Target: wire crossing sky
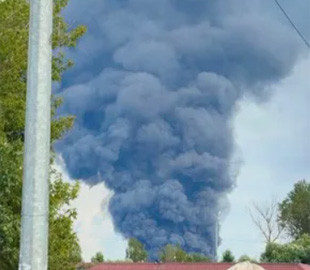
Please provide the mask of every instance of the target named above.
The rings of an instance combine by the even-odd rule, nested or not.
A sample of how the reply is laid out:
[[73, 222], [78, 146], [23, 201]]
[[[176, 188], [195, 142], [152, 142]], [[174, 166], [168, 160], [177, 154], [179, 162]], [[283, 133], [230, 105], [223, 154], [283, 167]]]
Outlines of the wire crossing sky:
[[301, 32], [297, 27], [285, 10], [282, 6], [278, 1], [279, 0], [274, 0], [277, 5], [287, 19], [290, 23], [294, 29], [300, 37], [304, 42], [308, 48], [310, 48], [310, 44], [309, 43]]

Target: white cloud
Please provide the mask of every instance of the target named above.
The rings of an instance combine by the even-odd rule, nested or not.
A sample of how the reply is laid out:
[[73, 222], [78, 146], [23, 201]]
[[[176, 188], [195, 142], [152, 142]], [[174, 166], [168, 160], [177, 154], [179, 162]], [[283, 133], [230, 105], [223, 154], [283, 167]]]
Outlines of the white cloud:
[[[125, 258], [125, 251], [127, 247], [127, 241], [119, 234], [115, 231], [111, 217], [108, 210], [108, 203], [113, 193], [105, 187], [104, 182], [91, 187], [81, 182], [81, 189], [78, 197], [71, 205], [77, 209], [78, 217], [75, 223], [75, 231], [77, 232], [82, 250], [83, 261], [89, 261], [94, 254], [99, 251], [103, 252], [105, 259], [113, 260]], [[65, 181], [72, 182], [64, 168], [63, 162], [59, 159], [57, 169], [61, 171]]]
[[244, 253], [258, 258], [264, 248], [263, 240], [251, 221], [247, 208], [252, 202], [264, 202], [270, 200], [274, 197], [280, 200], [293, 188], [294, 182], [301, 179], [310, 179], [310, 142], [309, 138], [310, 130], [310, 81], [309, 77], [310, 63], [310, 56], [297, 64], [292, 75], [275, 86], [275, 93], [269, 102], [258, 104], [246, 99], [240, 102], [240, 109], [234, 120], [235, 139], [237, 145], [236, 158], [242, 158], [243, 163], [237, 181], [237, 188], [230, 194], [231, 210], [227, 218], [223, 221], [221, 233], [223, 240], [219, 251], [220, 255], [226, 249], [231, 249], [237, 258]]

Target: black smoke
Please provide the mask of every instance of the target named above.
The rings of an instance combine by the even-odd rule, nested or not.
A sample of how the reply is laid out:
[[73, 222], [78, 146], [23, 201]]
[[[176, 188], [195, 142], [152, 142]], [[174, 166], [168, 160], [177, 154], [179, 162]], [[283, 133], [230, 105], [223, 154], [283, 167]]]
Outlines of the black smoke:
[[63, 156], [70, 174], [74, 178], [80, 178], [92, 185], [102, 180], [115, 192], [110, 202], [110, 209], [116, 229], [126, 237], [135, 237], [144, 242], [153, 259], [157, 256], [159, 248], [168, 243], [178, 243], [188, 251], [214, 255], [216, 221], [218, 212], [227, 207], [226, 196], [235, 184], [230, 174], [230, 163], [233, 147], [231, 120], [237, 101], [245, 95], [261, 98], [268, 96], [269, 86], [289, 73], [300, 52], [299, 41], [289, 27], [285, 26], [258, 1], [190, 0], [96, 0], [80, 1], [74, 0], [66, 12], [69, 22], [87, 24], [89, 31], [75, 52], [69, 52], [77, 61], [77, 67], [66, 75], [61, 93], [65, 101], [61, 112], [77, 115], [76, 124], [68, 136], [56, 146]]

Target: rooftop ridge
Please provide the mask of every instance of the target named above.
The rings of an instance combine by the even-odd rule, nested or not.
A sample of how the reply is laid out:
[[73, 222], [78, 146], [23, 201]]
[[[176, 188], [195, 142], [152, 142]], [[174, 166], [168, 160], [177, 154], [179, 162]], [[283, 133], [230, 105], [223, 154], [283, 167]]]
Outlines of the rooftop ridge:
[[[145, 262], [141, 263], [119, 262], [105, 262], [89, 268], [89, 270], [139, 270], [137, 269], [144, 270], [226, 270], [238, 263], [226, 263], [204, 262], [200, 262], [192, 263], [186, 262], [182, 263], [176, 262], [165, 263]], [[256, 264], [262, 267], [266, 270], [310, 270], [310, 265], [298, 263], [258, 263]]]
[[298, 265], [301, 270], [310, 270], [310, 265], [306, 264], [299, 263]]

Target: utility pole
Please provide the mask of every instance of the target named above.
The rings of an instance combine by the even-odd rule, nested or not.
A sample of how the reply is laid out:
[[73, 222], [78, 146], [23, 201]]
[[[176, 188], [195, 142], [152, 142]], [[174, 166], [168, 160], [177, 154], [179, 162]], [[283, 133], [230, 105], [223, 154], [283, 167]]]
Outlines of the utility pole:
[[50, 141], [50, 124], [51, 112], [50, 108], [51, 92], [51, 65], [52, 51], [51, 44], [53, 9], [53, 0], [30, 0], [30, 24], [29, 37], [28, 60], [27, 87], [26, 116], [24, 161], [22, 208], [22, 221], [20, 247], [19, 270], [47, 270], [48, 241], [48, 219], [49, 197], [49, 183]]

